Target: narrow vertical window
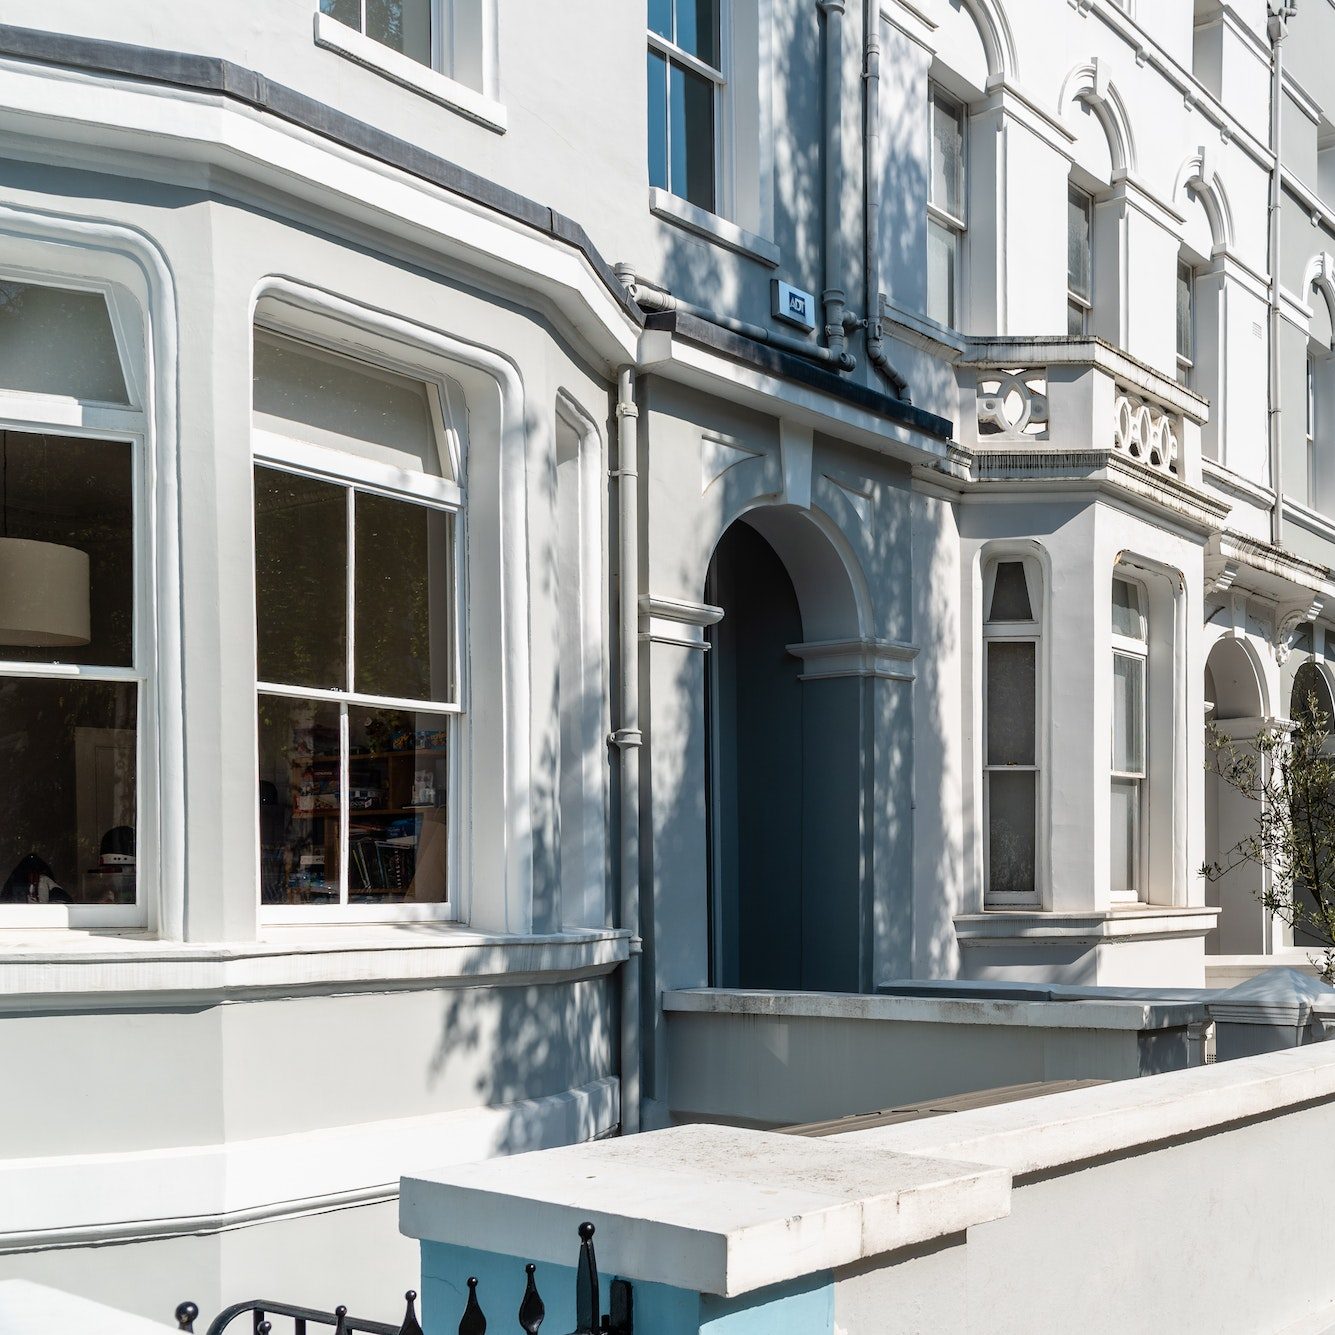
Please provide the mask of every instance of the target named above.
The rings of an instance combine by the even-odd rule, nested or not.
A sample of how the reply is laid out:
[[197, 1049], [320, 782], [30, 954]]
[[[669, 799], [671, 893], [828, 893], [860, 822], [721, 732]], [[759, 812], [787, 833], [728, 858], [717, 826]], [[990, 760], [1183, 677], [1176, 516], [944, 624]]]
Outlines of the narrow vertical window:
[[1195, 273], [1191, 266], [1183, 260], [1179, 260], [1177, 268], [1176, 289], [1176, 354], [1177, 378], [1183, 385], [1191, 385], [1195, 360], [1195, 316], [1194, 303]]
[[1110, 810], [1110, 888], [1113, 901], [1132, 901], [1143, 898], [1143, 825], [1147, 772], [1146, 685], [1148, 650], [1143, 588], [1127, 579], [1114, 578], [1112, 585], [1112, 748]]
[[1037, 897], [1037, 832], [1039, 765], [1038, 731], [1039, 701], [1040, 588], [1036, 563], [1014, 558], [995, 562], [984, 573], [984, 716], [983, 771], [986, 880], [986, 897], [993, 902], [1031, 901]]
[[650, 185], [667, 190], [710, 213], [718, 213], [720, 101], [725, 87], [722, 58], [721, 0], [650, 0], [649, 11], [647, 86], [648, 100], [648, 168]]
[[1068, 336], [1080, 336], [1089, 332], [1093, 292], [1092, 259], [1092, 199], [1087, 193], [1074, 186], [1068, 186]]
[[966, 184], [964, 114], [962, 106], [935, 87], [930, 98], [931, 140], [927, 234], [928, 243], [927, 288], [927, 313], [930, 318], [949, 327], [957, 327], [960, 315], [961, 256], [966, 226]]

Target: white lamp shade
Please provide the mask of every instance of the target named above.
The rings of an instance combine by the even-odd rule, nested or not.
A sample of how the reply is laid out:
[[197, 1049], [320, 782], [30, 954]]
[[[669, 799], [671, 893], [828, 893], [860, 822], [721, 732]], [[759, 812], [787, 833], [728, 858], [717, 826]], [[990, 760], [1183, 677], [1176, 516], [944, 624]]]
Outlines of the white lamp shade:
[[89, 644], [91, 638], [89, 558], [85, 552], [68, 546], [17, 538], [0, 538], [0, 645], [31, 647], [69, 647]]

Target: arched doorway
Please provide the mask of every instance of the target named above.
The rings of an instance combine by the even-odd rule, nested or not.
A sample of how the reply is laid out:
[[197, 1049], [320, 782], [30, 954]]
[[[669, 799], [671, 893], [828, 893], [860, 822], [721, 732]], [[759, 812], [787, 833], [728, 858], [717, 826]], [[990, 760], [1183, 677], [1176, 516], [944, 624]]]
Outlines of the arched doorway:
[[[1215, 644], [1207, 659], [1204, 687], [1207, 723], [1213, 724], [1218, 733], [1240, 749], [1254, 742], [1266, 712], [1261, 678], [1241, 641], [1226, 637]], [[1270, 935], [1266, 912], [1258, 899], [1266, 874], [1255, 864], [1244, 861], [1223, 875], [1207, 882], [1207, 904], [1222, 909], [1215, 928], [1206, 935], [1205, 952], [1212, 954], [1265, 954]], [[1234, 789], [1220, 777], [1213, 763], [1207, 765], [1205, 804], [1205, 847], [1207, 864], [1228, 864], [1230, 851], [1244, 836], [1255, 829], [1259, 803]]]
[[[862, 805], [859, 738], [863, 681], [857, 675], [808, 673], [793, 647], [815, 640], [830, 642], [851, 605], [846, 570], [822, 533], [797, 511], [760, 511], [731, 525], [718, 544], [707, 575], [706, 599], [725, 613], [709, 634], [706, 690], [709, 748], [707, 763], [710, 863], [710, 978], [715, 986], [790, 990], [857, 991], [863, 980]], [[856, 625], [841, 628], [856, 637]]]

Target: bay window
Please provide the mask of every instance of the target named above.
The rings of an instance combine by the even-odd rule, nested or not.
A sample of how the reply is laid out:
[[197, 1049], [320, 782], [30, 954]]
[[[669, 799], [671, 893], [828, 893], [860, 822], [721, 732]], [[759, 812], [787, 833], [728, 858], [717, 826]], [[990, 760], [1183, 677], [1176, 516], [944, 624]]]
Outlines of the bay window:
[[456, 635], [456, 579], [460, 497], [452, 454], [441, 439], [450, 382], [438, 385], [257, 330], [255, 360], [256, 467], [254, 473], [261, 897], [263, 904], [347, 916], [448, 917], [459, 702]]
[[966, 184], [964, 118], [963, 107], [938, 89], [933, 88], [930, 99], [931, 127], [931, 159], [928, 202], [927, 313], [930, 318], [948, 327], [957, 327], [960, 316], [961, 257], [966, 228]]
[[1148, 652], [1144, 589], [1137, 583], [1115, 576], [1112, 585], [1112, 745], [1110, 811], [1110, 891], [1113, 902], [1144, 899], [1143, 873], [1144, 853], [1144, 811], [1147, 768], [1146, 691]]
[[0, 280], [0, 771], [8, 779], [0, 793], [0, 924], [29, 921], [95, 926], [141, 926], [146, 920], [137, 835], [148, 806], [143, 756], [149, 652], [145, 600], [140, 597], [139, 517], [143, 514], [143, 420], [126, 380], [108, 293]]
[[989, 903], [1035, 902], [1038, 894], [1037, 841], [1039, 790], [1039, 671], [1041, 588], [1037, 563], [1029, 559], [1013, 558], [994, 561], [984, 571], [983, 673], [984, 677], [983, 786], [985, 841], [985, 893]]
[[720, 212], [719, 193], [721, 171], [720, 132], [726, 81], [724, 73], [721, 0], [650, 0], [647, 66], [648, 124], [648, 170], [650, 186], [662, 188], [711, 214]]

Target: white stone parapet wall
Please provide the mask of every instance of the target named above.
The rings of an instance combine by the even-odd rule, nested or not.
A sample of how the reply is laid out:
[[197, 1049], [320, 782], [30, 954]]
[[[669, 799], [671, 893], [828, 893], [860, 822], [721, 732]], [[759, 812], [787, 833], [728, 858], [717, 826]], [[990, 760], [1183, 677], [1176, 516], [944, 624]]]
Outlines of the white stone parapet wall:
[[456, 1323], [454, 1266], [496, 1253], [487, 1268], [496, 1312], [510, 1306], [508, 1270], [520, 1292], [525, 1258], [546, 1269], [572, 1266], [575, 1227], [584, 1218], [596, 1223], [601, 1272], [637, 1280], [637, 1313], [675, 1335], [698, 1335], [726, 1316], [738, 1330], [850, 1335], [989, 1333], [1171, 1331], [1207, 1335], [1318, 1332], [1335, 1320], [1335, 1279], [1319, 1261], [1335, 1244], [1335, 1227], [1320, 1186], [1335, 1169], [1335, 1046], [1323, 1045], [820, 1139], [713, 1126], [694, 1126], [435, 1173], [403, 1183], [401, 1227], [424, 1242], [427, 1331], [439, 1335]]

